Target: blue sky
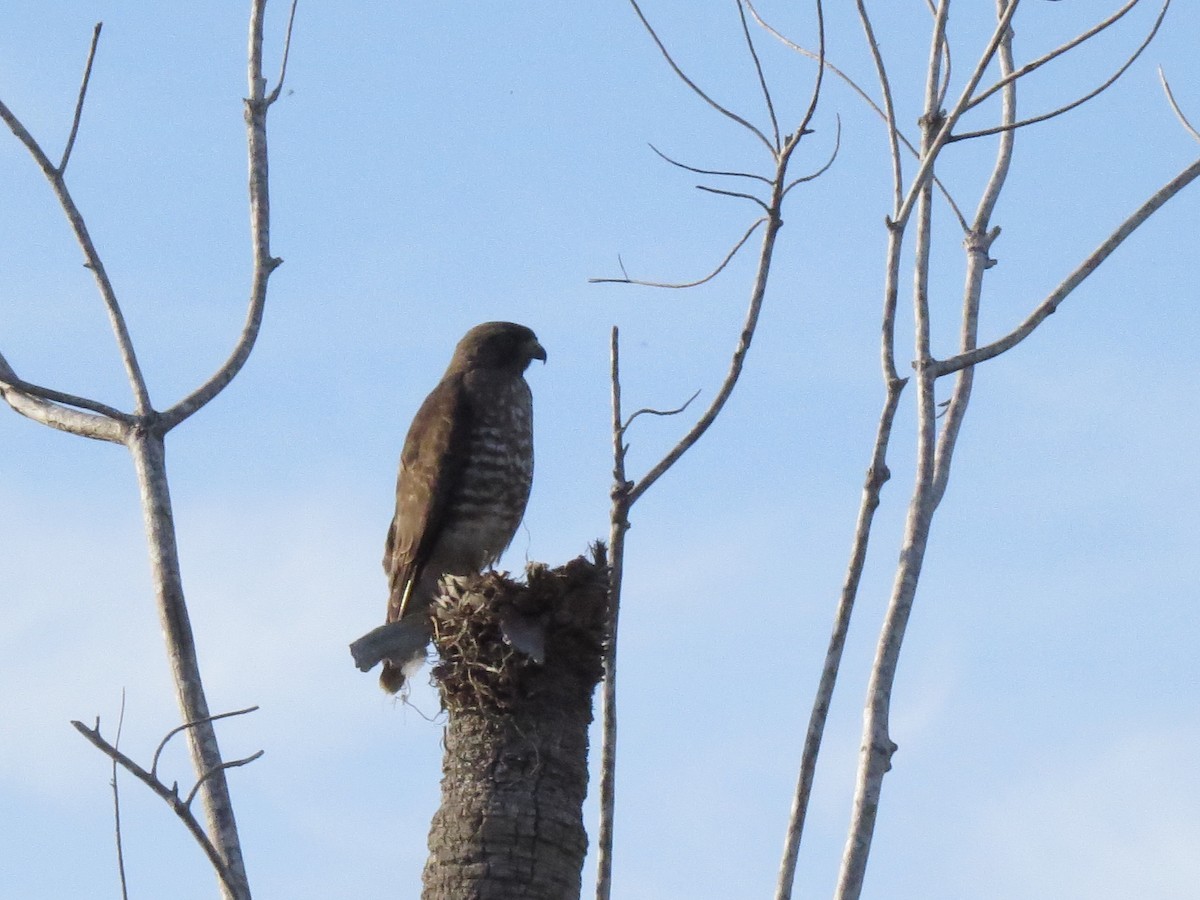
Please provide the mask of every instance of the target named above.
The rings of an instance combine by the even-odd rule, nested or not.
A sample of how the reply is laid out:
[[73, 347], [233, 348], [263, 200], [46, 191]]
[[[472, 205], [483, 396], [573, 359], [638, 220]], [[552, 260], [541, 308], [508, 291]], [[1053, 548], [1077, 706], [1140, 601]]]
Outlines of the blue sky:
[[[662, 164], [646, 143], [700, 167], [764, 169], [763, 149], [698, 102], [669, 72], [626, 4], [301, 4], [285, 95], [271, 112], [272, 244], [279, 257], [262, 336], [248, 367], [218, 400], [169, 436], [168, 452], [185, 579], [212, 708], [262, 707], [219, 730], [227, 755], [266, 754], [231, 777], [252, 882], [259, 897], [416, 896], [441, 769], [436, 696], [423, 686], [404, 708], [353, 668], [345, 644], [382, 620], [385, 587], [379, 563], [400, 445], [411, 416], [470, 324], [503, 317], [532, 325], [550, 356], [528, 375], [535, 395], [538, 471], [526, 521], [505, 562], [563, 562], [608, 532], [608, 328], [621, 326], [627, 405], [667, 407], [717, 390], [749, 295], [749, 253], [706, 287], [685, 294], [586, 283], [605, 274], [688, 280], [710, 269], [751, 220], [751, 209], [692, 190], [696, 179]], [[1198, 558], [1196, 226], [1200, 197], [1194, 185], [1141, 230], [1023, 346], [982, 367], [911, 622], [894, 699], [895, 767], [887, 779], [865, 895], [871, 898], [1180, 898], [1200, 882]], [[622, 621], [616, 896], [638, 900], [770, 896], [805, 724], [844, 567], [879, 402], [877, 331], [889, 182], [883, 130], [851, 92], [831, 81], [796, 172], [823, 164], [840, 114], [843, 151], [827, 176], [794, 192], [760, 326], [742, 382], [714, 429], [634, 510]], [[9, 5], [0, 32], [0, 96], [50, 149], [62, 147], [93, 22], [106, 23], [69, 180], [115, 283], [159, 408], [183, 396], [225, 358], [241, 325], [249, 271], [242, 118], [246, 11], [240, 2], [155, 7], [98, 1]], [[125, 750], [143, 761], [177, 717], [152, 603], [132, 466], [122, 448], [86, 442], [0, 414], [0, 895], [26, 898], [117, 897], [107, 764], [67, 723], [99, 715], [109, 734], [126, 690]], [[1173, 118], [1156, 80], [1161, 63], [1185, 108], [1200, 122], [1199, 12], [1179, 3], [1155, 43], [1116, 86], [1082, 111], [1020, 133], [982, 318], [985, 337], [1006, 332], [1135, 207], [1200, 153]], [[99, 301], [46, 185], [15, 140], [0, 140], [0, 349], [24, 378], [126, 407], [129, 397]], [[901, 409], [883, 505], [822, 758], [797, 881], [803, 897], [830, 893], [845, 836], [867, 673], [892, 574], [912, 471], [912, 396]], [[647, 1], [645, 9], [689, 73], [724, 102], [764, 121], [731, 2]], [[204, 859], [158, 800], [123, 780], [126, 855], [134, 896], [211, 897]], [[1148, 6], [1080, 55], [1021, 84], [1023, 111], [1049, 110], [1102, 80], [1154, 19]], [[928, 37], [922, 3], [877, 12], [905, 123], [916, 121]], [[1103, 12], [1027, 0], [1017, 17], [1017, 59], [1037, 57]], [[936, 353], [953, 345], [961, 276], [960, 237], [943, 228], [935, 255]], [[813, 66], [763, 39], [759, 44], [785, 125], [806, 104]], [[842, 6], [828, 11], [830, 58], [874, 88], [857, 23]], [[956, 147], [943, 172], [963, 207], [973, 209], [992, 145]], [[631, 469], [641, 473], [677, 439], [682, 421], [642, 417], [632, 434]], [[965, 3], [952, 18], [959, 85], [983, 36]], [[812, 44], [810, 14], [789, 3], [760, 5], [783, 31]], [[271, 59], [277, 59], [285, 7], [271, 8]], [[178, 751], [169, 777], [191, 778]]]

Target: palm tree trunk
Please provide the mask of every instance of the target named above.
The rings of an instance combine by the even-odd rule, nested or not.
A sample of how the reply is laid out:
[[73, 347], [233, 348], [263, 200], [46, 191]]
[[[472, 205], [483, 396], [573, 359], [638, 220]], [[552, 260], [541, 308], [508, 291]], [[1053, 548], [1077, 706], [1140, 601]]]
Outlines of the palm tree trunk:
[[581, 557], [556, 570], [531, 565], [526, 586], [495, 574], [453, 581], [433, 609], [435, 641], [442, 660], [434, 672], [449, 719], [446, 731], [441, 806], [433, 818], [429, 836], [430, 856], [424, 871], [424, 900], [578, 900], [587, 842], [581, 811], [587, 788], [588, 727], [592, 718], [592, 694], [601, 674], [607, 599], [607, 575], [602, 548], [591, 562]]

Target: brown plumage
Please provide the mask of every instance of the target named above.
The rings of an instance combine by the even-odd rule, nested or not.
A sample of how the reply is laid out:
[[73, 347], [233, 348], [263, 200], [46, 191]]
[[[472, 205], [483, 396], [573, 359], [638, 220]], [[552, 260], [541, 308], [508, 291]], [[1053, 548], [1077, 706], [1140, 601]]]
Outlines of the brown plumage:
[[[546, 353], [531, 330], [515, 323], [491, 322], [475, 326], [459, 341], [445, 375], [419, 408], [405, 439], [398, 478], [396, 512], [387, 536], [383, 565], [390, 581], [387, 621], [410, 620], [428, 636], [428, 609], [442, 574], [471, 575], [494, 563], [509, 545], [523, 517], [533, 474], [531, 391], [522, 374], [532, 359], [546, 360]], [[424, 646], [408, 660], [385, 660], [380, 682], [384, 689], [394, 693], [405, 683], [404, 667], [423, 658]]]

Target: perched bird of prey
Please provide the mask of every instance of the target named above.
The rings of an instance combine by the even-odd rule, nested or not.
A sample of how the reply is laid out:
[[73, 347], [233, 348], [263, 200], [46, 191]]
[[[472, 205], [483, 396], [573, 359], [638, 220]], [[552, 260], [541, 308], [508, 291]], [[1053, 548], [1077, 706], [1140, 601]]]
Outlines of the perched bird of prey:
[[401, 453], [395, 516], [387, 534], [383, 564], [389, 579], [388, 623], [411, 623], [414, 638], [397, 654], [385, 659], [380, 681], [384, 689], [394, 693], [404, 685], [406, 669], [420, 664], [430, 635], [428, 609], [442, 575], [472, 575], [495, 563], [510, 543], [523, 517], [532, 482], [533, 466], [531, 391], [522, 374], [533, 359], [546, 360], [546, 352], [529, 327], [507, 322], [489, 322], [473, 327], [459, 342], [444, 376], [420, 407], [410, 427]]

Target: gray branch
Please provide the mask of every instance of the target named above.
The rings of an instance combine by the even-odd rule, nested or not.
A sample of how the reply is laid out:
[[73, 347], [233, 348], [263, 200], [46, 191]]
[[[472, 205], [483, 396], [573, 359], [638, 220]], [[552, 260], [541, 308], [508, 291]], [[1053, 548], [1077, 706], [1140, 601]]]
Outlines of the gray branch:
[[1002, 338], [972, 350], [955, 355], [936, 364], [938, 375], [946, 375], [991, 359], [1011, 349], [1024, 340], [1055, 311], [1064, 300], [1081, 284], [1138, 228], [1173, 197], [1200, 175], [1200, 159], [1191, 164], [1146, 201], [1129, 217], [1053, 291], [1044, 299], [1022, 323]]
[[248, 81], [249, 97], [244, 101], [247, 126], [251, 238], [253, 257], [250, 296], [246, 318], [240, 336], [227, 360], [204, 384], [162, 414], [162, 429], [169, 430], [195, 413], [224, 390], [246, 363], [255, 345], [261, 326], [267, 295], [267, 286], [270, 275], [283, 261], [271, 254], [268, 150], [266, 125], [268, 110], [279, 97], [285, 73], [297, 0], [292, 3], [278, 85], [268, 95], [262, 66], [263, 22], [266, 0], [254, 0], [251, 17], [248, 62]]
[[[210, 839], [190, 808], [192, 795], [207, 775], [203, 776], [186, 800], [180, 798], [177, 786], [168, 787], [152, 772], [145, 769], [102, 737], [98, 718], [94, 727], [90, 728], [79, 721], [71, 721], [72, 726], [91, 743], [118, 765], [147, 786], [164, 801], [185, 826], [196, 842], [205, 853], [218, 876], [225, 891], [231, 896], [241, 896], [237, 876], [231, 871], [222, 855]], [[241, 765], [261, 756], [261, 750], [252, 757], [225, 765]]]

